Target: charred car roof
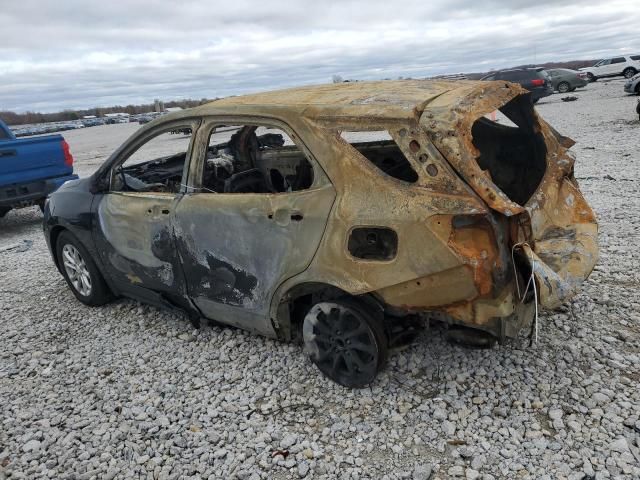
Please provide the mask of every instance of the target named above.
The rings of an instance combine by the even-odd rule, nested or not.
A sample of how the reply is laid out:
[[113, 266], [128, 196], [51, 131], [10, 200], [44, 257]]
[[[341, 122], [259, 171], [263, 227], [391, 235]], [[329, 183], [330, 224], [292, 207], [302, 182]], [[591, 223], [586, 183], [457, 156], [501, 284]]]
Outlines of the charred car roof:
[[498, 82], [494, 85], [486, 82], [471, 81], [400, 80], [395, 81], [353, 82], [302, 87], [223, 98], [189, 110], [169, 114], [165, 119], [197, 115], [226, 115], [231, 114], [279, 116], [284, 109], [296, 111], [300, 115], [309, 119], [316, 119], [343, 117], [362, 117], [390, 119], [400, 119], [413, 118], [422, 114], [429, 103], [435, 99], [450, 92], [455, 92], [450, 98], [451, 107], [464, 97], [492, 98], [491, 104], [497, 106], [520, 94], [527, 94], [527, 91], [514, 84], [506, 82]]

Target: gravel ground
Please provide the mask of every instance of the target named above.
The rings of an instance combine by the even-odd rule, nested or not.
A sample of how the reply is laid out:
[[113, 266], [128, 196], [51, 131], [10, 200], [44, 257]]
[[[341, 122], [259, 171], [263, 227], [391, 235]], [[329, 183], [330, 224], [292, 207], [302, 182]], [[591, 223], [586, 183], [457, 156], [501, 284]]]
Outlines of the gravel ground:
[[[10, 212], [0, 223], [0, 422], [0, 478], [106, 479], [119, 478], [390, 478], [500, 478], [541, 479], [640, 478], [640, 328], [638, 230], [640, 223], [639, 167], [639, 123], [634, 111], [635, 98], [623, 94], [621, 80], [588, 85], [576, 102], [564, 103], [558, 94], [541, 101], [537, 108], [558, 130], [576, 139], [576, 174], [600, 221], [601, 261], [578, 296], [558, 311], [542, 314], [538, 346], [529, 348], [525, 339], [486, 350], [471, 350], [446, 344], [441, 326], [424, 332], [414, 344], [392, 354], [388, 367], [370, 389], [350, 391], [323, 378], [295, 345], [284, 344], [235, 330], [207, 326], [194, 332], [187, 319], [124, 299], [95, 310], [77, 303], [50, 260], [41, 231], [38, 208]], [[89, 174], [137, 126], [116, 125], [66, 132], [81, 175]]]

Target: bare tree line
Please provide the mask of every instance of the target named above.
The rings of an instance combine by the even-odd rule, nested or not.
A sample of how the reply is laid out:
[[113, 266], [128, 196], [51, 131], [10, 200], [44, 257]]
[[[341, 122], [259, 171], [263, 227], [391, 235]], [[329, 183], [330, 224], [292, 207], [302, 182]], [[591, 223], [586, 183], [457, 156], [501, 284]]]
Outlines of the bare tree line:
[[[154, 103], [149, 104], [134, 105], [103, 107], [97, 107], [84, 110], [65, 110], [60, 112], [48, 113], [33, 112], [29, 111], [22, 113], [18, 113], [10, 111], [0, 111], [0, 118], [9, 125], [15, 125], [78, 120], [85, 116], [91, 115], [100, 117], [108, 113], [118, 113], [120, 112], [132, 114], [146, 113], [154, 111]], [[199, 100], [190, 99], [164, 102], [164, 106], [168, 108], [172, 107], [191, 108], [210, 102], [211, 100], [203, 98]]]

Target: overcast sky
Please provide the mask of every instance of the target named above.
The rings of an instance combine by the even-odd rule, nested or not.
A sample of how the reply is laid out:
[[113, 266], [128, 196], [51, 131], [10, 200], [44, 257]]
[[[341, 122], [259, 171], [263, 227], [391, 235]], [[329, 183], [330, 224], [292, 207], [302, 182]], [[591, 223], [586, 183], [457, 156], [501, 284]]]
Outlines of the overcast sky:
[[304, 84], [330, 82], [333, 74], [356, 79], [373, 79], [429, 76], [444, 73], [483, 71], [526, 63], [602, 57], [620, 53], [640, 53], [640, 9], [637, 0], [592, 1], [588, 0], [455, 0], [385, 1], [315, 0], [311, 1], [203, 0], [60, 0], [6, 0], [0, 7], [0, 110], [50, 111], [134, 103], [151, 103], [153, 99], [208, 98]]

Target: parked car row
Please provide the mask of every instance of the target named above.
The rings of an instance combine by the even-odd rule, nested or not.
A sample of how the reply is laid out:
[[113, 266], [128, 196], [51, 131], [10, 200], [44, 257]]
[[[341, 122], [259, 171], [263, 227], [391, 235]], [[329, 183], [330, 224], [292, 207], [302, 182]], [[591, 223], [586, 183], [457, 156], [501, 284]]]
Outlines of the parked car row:
[[86, 126], [82, 123], [70, 122], [64, 123], [49, 123], [34, 125], [16, 127], [12, 128], [12, 132], [16, 137], [20, 137], [45, 134], [49, 134], [57, 132], [83, 128]]
[[157, 117], [165, 113], [150, 112], [150, 113], [139, 114], [128, 116], [102, 117], [98, 118], [90, 118], [68, 122], [55, 122], [31, 125], [26, 125], [14, 127], [12, 129], [13, 134], [18, 137], [47, 134], [64, 131], [88, 127], [112, 124], [134, 123], [135, 122], [142, 124], [147, 123]]
[[601, 60], [591, 67], [581, 67], [579, 71], [563, 68], [544, 69], [540, 67], [532, 68], [519, 68], [494, 71], [484, 76], [480, 80], [504, 80], [517, 83], [531, 92], [532, 101], [536, 103], [539, 99], [550, 95], [556, 91], [563, 94], [585, 86], [589, 83], [601, 78], [619, 76], [623, 76], [628, 79], [624, 86], [625, 92], [640, 94], [640, 55], [626, 55]]

